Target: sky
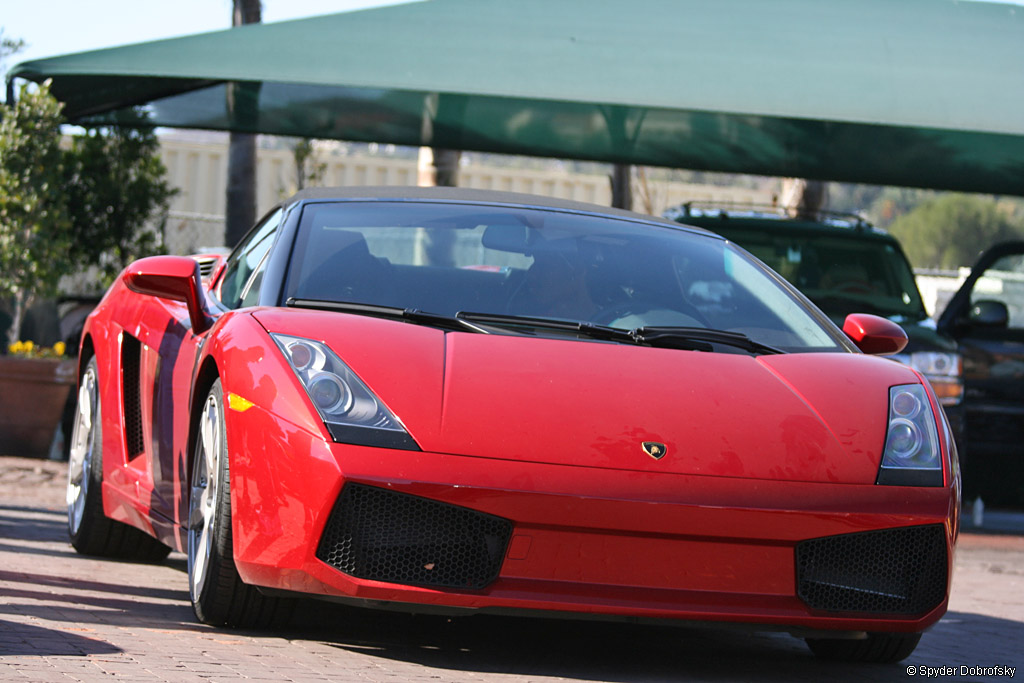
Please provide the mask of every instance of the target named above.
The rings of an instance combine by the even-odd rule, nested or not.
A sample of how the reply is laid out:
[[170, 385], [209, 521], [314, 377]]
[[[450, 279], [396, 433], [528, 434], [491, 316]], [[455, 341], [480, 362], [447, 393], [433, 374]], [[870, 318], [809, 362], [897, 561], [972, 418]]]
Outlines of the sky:
[[[3, 66], [4, 71], [23, 61], [101, 48], [230, 28], [232, 9], [232, 0], [175, 0], [159, 2], [155, 0], [0, 0], [0, 27], [5, 38], [22, 40], [27, 44], [23, 50], [7, 58]], [[262, 18], [265, 23], [392, 4], [396, 4], [402, 0], [263, 0]]]

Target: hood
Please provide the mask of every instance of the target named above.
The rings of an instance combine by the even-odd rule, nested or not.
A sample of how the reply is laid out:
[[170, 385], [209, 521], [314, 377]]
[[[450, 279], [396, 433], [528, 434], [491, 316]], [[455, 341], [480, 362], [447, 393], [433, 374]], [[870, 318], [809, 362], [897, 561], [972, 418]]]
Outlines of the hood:
[[[469, 456], [625, 470], [777, 480], [872, 484], [875, 480], [885, 439], [889, 385], [918, 382], [916, 374], [891, 360], [850, 353], [815, 353], [752, 357], [748, 355], [672, 350], [587, 341], [450, 332], [393, 321], [317, 311], [264, 311], [256, 314], [265, 328], [325, 341], [401, 420], [423, 451]], [[666, 454], [658, 460], [644, 452], [643, 442], [664, 443]]]

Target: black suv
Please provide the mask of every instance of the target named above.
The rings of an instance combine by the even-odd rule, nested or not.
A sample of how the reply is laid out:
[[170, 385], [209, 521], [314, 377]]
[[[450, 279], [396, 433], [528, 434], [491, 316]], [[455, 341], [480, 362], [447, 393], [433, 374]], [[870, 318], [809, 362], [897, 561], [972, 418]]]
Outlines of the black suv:
[[816, 220], [803, 220], [790, 217], [784, 210], [773, 208], [702, 208], [695, 202], [666, 212], [665, 217], [715, 232], [752, 253], [795, 286], [841, 327], [847, 315], [854, 312], [881, 315], [901, 324], [910, 340], [904, 352], [892, 357], [914, 368], [928, 378], [945, 410], [963, 460], [965, 443], [964, 430], [962, 360], [956, 343], [950, 336], [940, 333], [926, 311], [911, 267], [897, 239], [856, 216], [821, 212]]

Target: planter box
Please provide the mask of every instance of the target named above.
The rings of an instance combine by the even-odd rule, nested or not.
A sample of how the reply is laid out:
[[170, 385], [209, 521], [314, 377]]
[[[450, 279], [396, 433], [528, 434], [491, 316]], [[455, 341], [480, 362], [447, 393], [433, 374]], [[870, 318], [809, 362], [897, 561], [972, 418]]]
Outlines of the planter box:
[[69, 394], [76, 382], [76, 364], [74, 360], [42, 359], [31, 359], [12, 356], [0, 356], [0, 455], [44, 458], [48, 456], [56, 429], [61, 420], [65, 404]]

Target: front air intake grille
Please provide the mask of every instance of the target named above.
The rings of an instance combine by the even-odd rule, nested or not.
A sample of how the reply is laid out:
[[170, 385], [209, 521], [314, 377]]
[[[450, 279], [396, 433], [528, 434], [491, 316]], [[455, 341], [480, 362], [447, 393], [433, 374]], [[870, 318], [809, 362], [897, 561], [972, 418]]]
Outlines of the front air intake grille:
[[438, 587], [480, 589], [495, 581], [500, 570], [512, 530], [512, 523], [508, 520], [433, 500], [359, 484], [347, 484], [336, 502], [318, 547], [317, 557], [338, 570], [358, 578], [396, 583]]
[[798, 595], [812, 610], [917, 615], [930, 611], [942, 602], [946, 594], [948, 575], [947, 553], [943, 525], [927, 525], [841, 535], [810, 540], [799, 543], [796, 548], [796, 564]]

